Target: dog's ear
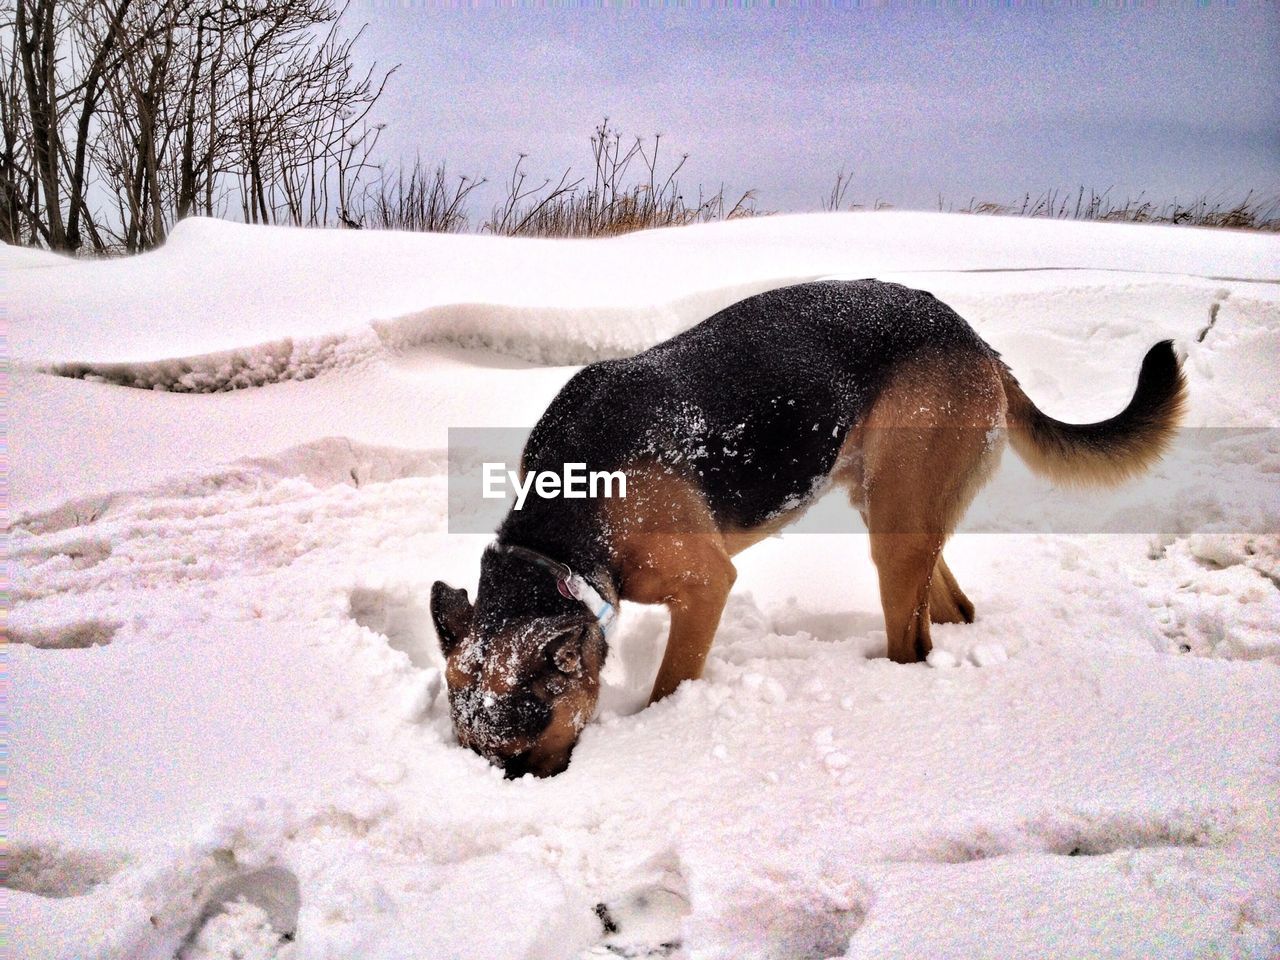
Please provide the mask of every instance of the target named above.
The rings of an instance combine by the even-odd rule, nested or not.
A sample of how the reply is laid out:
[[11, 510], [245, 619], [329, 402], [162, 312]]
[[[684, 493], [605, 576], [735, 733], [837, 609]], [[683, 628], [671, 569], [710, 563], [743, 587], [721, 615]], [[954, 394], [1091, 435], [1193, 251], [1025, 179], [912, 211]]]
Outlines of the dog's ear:
[[556, 667], [561, 673], [571, 676], [579, 676], [582, 670], [581, 647], [581, 638], [579, 634], [574, 633], [559, 641], [553, 652], [552, 659]]
[[455, 589], [437, 580], [432, 587], [430, 601], [430, 613], [439, 638], [441, 649], [446, 657], [450, 656], [462, 640], [466, 638], [470, 631], [472, 619], [472, 607], [466, 589]]

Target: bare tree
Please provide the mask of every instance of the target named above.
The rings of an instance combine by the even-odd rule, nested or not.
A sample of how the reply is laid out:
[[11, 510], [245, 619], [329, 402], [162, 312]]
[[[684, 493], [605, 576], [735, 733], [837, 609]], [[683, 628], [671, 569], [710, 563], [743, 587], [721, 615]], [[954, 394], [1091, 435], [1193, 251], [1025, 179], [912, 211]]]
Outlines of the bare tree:
[[0, 0], [0, 21], [12, 29], [12, 44], [0, 40], [0, 145], [0, 236], [75, 252], [80, 247], [142, 249], [162, 243], [175, 220], [194, 213], [216, 214], [235, 202], [248, 222], [326, 223], [343, 209], [372, 165], [370, 157], [382, 128], [367, 119], [393, 71], [357, 70], [352, 50], [361, 33], [344, 34], [344, 8], [323, 0]]
[[33, 230], [35, 221], [34, 211], [38, 200], [38, 187], [32, 171], [30, 149], [32, 140], [26, 115], [22, 73], [17, 45], [11, 40], [15, 35], [14, 17], [10, 17], [0, 25], [0, 88], [0, 184], [0, 239], [7, 243], [37, 242], [39, 238], [34, 233], [26, 234], [23, 229]]

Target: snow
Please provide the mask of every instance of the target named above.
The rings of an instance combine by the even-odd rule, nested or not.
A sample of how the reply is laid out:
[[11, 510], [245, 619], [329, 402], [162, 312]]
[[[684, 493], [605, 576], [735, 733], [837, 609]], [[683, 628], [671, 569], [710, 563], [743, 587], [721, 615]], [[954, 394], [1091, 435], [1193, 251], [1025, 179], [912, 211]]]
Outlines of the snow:
[[[1163, 227], [883, 213], [766, 218], [591, 242], [287, 230], [185, 220], [160, 252], [94, 263], [0, 247], [10, 344], [10, 796], [4, 907], [15, 957], [56, 958], [765, 957], [1276, 957], [1280, 948], [1280, 499], [1273, 496], [1280, 467], [1280, 239], [1263, 235]], [[663, 610], [626, 605], [611, 645], [600, 709], [562, 776], [511, 781], [453, 740], [426, 598], [435, 578], [473, 588], [485, 536], [447, 532], [448, 427], [529, 426], [580, 362], [641, 349], [754, 290], [821, 275], [877, 276], [928, 288], [975, 324], [1046, 412], [1079, 422], [1111, 415], [1125, 402], [1145, 348], [1173, 336], [1187, 355], [1193, 439], [1148, 480], [1114, 492], [1059, 494], [1029, 478], [1011, 453], [973, 511], [982, 523], [950, 544], [947, 561], [979, 610], [976, 624], [936, 627], [928, 665], [889, 664], [874, 575], [855, 514], [834, 500], [821, 506], [848, 535], [789, 533], [747, 551], [704, 678], [645, 710], [667, 622]]]

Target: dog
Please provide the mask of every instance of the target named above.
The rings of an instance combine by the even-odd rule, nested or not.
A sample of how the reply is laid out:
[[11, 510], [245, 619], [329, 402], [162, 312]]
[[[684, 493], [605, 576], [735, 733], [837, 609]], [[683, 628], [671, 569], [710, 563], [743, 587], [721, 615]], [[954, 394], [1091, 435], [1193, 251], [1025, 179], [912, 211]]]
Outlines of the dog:
[[636, 356], [590, 364], [571, 378], [534, 427], [521, 454], [523, 474], [577, 463], [626, 475], [626, 497], [609, 499], [531, 497], [521, 510], [510, 510], [481, 561], [477, 598], [436, 581], [429, 606], [446, 662], [445, 676], [456, 738], [513, 777], [560, 773], [597, 703], [608, 636], [621, 600], [668, 606], [671, 628], [650, 703], [699, 677], [736, 575], [731, 557], [791, 523], [830, 485], [843, 486], [866, 523], [878, 576], [890, 659], [917, 663], [930, 652], [930, 623], [973, 622], [975, 610], [942, 558], [943, 544], [999, 461], [1005, 440], [1035, 472], [1067, 485], [1112, 485], [1143, 471], [1165, 451], [1186, 404], [1186, 382], [1171, 340], [1153, 345], [1142, 362], [1135, 394], [1122, 412], [1097, 424], [1067, 424], [1047, 416], [1030, 401], [998, 354], [955, 312], [929, 293], [875, 280], [808, 282], [752, 296]]

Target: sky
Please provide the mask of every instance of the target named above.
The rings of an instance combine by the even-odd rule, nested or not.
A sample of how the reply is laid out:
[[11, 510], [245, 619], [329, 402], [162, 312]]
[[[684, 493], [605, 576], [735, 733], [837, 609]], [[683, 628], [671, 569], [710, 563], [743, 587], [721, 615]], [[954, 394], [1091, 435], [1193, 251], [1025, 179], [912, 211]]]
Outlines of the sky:
[[853, 178], [844, 200], [918, 208], [962, 207], [972, 199], [1008, 202], [1049, 190], [1108, 189], [1115, 200], [1141, 194], [1160, 201], [1201, 195], [1236, 200], [1250, 190], [1280, 195], [1280, 6], [1274, 3], [1147, 5], [910, 5], [723, 8], [487, 7], [396, 5], [359, 0], [347, 14], [353, 24], [369, 23], [357, 51], [385, 66], [401, 64], [377, 109], [385, 128], [379, 151], [385, 161], [446, 162], [450, 172], [490, 178], [476, 213], [485, 214], [520, 152], [533, 179], [591, 171], [590, 133], [605, 116], [626, 140], [662, 133], [662, 157], [690, 154], [680, 178], [686, 198], [724, 184], [727, 195], [754, 188], [760, 208], [785, 212], [821, 209], [841, 170]]

